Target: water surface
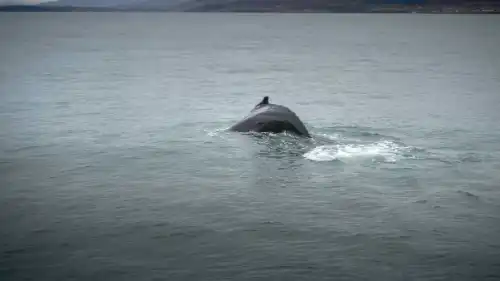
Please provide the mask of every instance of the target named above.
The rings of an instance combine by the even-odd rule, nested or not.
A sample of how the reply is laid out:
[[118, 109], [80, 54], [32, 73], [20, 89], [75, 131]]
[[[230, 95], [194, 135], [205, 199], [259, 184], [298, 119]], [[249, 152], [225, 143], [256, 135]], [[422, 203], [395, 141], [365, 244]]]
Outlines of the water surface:
[[[442, 280], [495, 280], [500, 278], [500, 191], [500, 109], [500, 17], [484, 15], [215, 14], [120, 13], [0, 13], [0, 269], [1, 280]], [[231, 133], [224, 130], [242, 117], [265, 96], [296, 111], [314, 136], [310, 141], [287, 135], [260, 135]]]

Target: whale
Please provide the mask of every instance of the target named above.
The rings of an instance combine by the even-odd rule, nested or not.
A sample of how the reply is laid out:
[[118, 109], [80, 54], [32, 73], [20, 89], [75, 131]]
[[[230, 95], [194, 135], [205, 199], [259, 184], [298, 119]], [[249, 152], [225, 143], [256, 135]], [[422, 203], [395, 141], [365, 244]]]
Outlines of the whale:
[[229, 128], [230, 131], [239, 132], [257, 132], [280, 133], [288, 132], [300, 136], [310, 138], [310, 134], [306, 127], [297, 115], [297, 114], [287, 107], [282, 105], [269, 103], [269, 97], [265, 96], [260, 103], [257, 104], [250, 112], [247, 116]]

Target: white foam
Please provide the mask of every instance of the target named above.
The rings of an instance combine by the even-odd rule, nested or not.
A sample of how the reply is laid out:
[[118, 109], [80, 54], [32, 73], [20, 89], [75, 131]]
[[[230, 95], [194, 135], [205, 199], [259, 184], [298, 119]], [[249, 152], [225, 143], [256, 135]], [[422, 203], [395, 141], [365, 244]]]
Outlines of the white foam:
[[316, 135], [326, 139], [336, 141], [342, 139], [342, 138], [341, 134], [337, 133], [333, 134], [327, 134], [320, 133], [316, 134]]
[[304, 157], [313, 161], [326, 161], [360, 159], [372, 159], [373, 161], [392, 162], [396, 162], [400, 155], [399, 153], [406, 148], [404, 148], [390, 141], [383, 141], [369, 144], [348, 144], [326, 145], [317, 147], [305, 154]]
[[208, 130], [203, 130], [206, 132], [208, 136], [213, 137], [217, 137], [221, 135], [222, 133], [227, 132], [227, 130], [230, 128], [218, 128], [220, 129]]

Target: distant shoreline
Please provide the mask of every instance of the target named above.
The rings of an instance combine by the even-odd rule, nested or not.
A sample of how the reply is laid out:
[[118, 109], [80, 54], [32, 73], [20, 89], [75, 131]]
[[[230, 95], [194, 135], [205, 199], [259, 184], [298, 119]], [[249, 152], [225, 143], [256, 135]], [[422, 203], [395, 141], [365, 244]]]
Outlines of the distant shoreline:
[[257, 8], [253, 9], [206, 9], [202, 9], [183, 11], [172, 9], [143, 9], [139, 8], [127, 9], [113, 8], [79, 7], [61, 6], [63, 7], [48, 6], [12, 5], [10, 6], [0, 6], [0, 12], [118, 12], [122, 13], [143, 12], [149, 12], [166, 13], [170, 12], [181, 13], [185, 12], [188, 13], [282, 13], [286, 14], [297, 13], [311, 14], [315, 13], [358, 14], [400, 14], [404, 13], [408, 14], [500, 14], [500, 8], [474, 8], [474, 9], [459, 7], [421, 7], [417, 8], [404, 6], [395, 8], [393, 7], [374, 7], [367, 9], [349, 9], [327, 10], [318, 9], [316, 10], [300, 10], [288, 9], [290, 10], [261, 9]]

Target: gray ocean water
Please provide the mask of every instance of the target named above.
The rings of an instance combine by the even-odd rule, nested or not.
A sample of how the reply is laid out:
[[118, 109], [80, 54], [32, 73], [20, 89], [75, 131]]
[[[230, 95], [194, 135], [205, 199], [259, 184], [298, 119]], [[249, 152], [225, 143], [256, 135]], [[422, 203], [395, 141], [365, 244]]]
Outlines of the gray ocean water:
[[[478, 15], [204, 14], [131, 13], [2, 13], [0, 22], [0, 281], [23, 280], [475, 280], [500, 280], [500, 16]], [[232, 133], [225, 130], [243, 117], [265, 96], [296, 111], [314, 136], [308, 141], [288, 134], [267, 135]]]

